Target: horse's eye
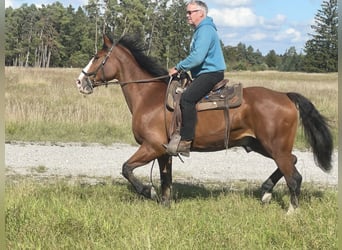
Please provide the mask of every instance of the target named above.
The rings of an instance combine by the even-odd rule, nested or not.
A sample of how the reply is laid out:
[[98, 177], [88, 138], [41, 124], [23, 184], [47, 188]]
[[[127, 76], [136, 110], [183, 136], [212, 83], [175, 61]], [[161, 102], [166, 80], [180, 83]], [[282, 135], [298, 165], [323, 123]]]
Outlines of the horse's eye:
[[99, 57], [96, 53], [93, 57], [94, 62], [95, 61], [99, 59]]

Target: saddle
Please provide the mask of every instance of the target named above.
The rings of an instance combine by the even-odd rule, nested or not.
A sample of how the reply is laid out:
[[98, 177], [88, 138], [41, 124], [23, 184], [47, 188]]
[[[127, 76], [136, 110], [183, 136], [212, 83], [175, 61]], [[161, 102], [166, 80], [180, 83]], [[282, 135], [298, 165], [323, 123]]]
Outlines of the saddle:
[[[197, 111], [213, 110], [218, 109], [222, 109], [235, 108], [241, 105], [242, 99], [242, 84], [240, 83], [229, 86], [227, 85], [229, 81], [228, 79], [224, 79], [216, 84], [207, 96], [197, 103], [196, 107]], [[174, 111], [178, 103], [178, 99], [180, 99], [181, 94], [185, 89], [187, 85], [192, 83], [180, 81], [175, 80], [170, 83], [167, 94], [166, 105], [169, 110]]]

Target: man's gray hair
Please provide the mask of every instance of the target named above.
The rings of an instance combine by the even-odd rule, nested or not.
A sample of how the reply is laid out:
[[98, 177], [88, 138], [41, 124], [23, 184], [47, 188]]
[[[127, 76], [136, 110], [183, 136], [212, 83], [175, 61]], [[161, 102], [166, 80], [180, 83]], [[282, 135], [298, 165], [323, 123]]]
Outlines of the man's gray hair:
[[198, 6], [202, 9], [204, 10], [206, 16], [208, 13], [208, 7], [206, 3], [202, 1], [198, 0], [192, 0], [188, 2], [188, 6], [190, 4], [194, 4]]

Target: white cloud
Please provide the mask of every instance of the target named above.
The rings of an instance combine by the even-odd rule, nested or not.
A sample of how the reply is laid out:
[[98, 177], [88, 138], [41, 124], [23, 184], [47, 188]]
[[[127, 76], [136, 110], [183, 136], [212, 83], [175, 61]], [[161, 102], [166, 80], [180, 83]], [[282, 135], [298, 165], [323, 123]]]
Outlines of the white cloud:
[[281, 14], [277, 14], [275, 17], [275, 18], [268, 20], [267, 23], [273, 26], [280, 26], [284, 24], [285, 22], [286, 24], [287, 18], [285, 15]]
[[264, 28], [271, 30], [279, 30], [281, 27], [282, 26], [286, 24], [287, 18], [285, 15], [279, 14], [275, 16], [276, 17], [268, 20], [265, 20], [264, 24]]
[[222, 40], [227, 42], [226, 46], [229, 42], [234, 41], [240, 38], [240, 34], [237, 32], [222, 32], [224, 33], [218, 32], [220, 33], [220, 37]]
[[243, 6], [250, 5], [252, 1], [253, 0], [230, 0], [226, 1], [218, 0], [214, 0], [210, 2], [212, 3], [219, 4], [221, 6], [235, 7], [239, 6]]
[[303, 40], [302, 37], [301, 32], [298, 31], [293, 28], [288, 28], [288, 29], [279, 34], [275, 36], [275, 39], [276, 41], [289, 40], [292, 42], [298, 42]]
[[276, 23], [284, 23], [286, 21], [287, 17], [286, 16], [281, 14], [277, 14], [275, 20]]
[[258, 41], [265, 39], [266, 37], [267, 39], [267, 34], [266, 34], [262, 32], [254, 32], [256, 33], [252, 33], [249, 35], [247, 36], [251, 39], [249, 40]]
[[234, 38], [239, 37], [239, 33], [235, 32], [230, 32], [232, 33], [228, 33], [224, 35], [226, 39], [227, 38]]
[[231, 9], [227, 8], [219, 10], [220, 9], [214, 9], [210, 10], [208, 15], [213, 17], [216, 24], [220, 26], [241, 27], [250, 27], [260, 25], [264, 23], [264, 18], [256, 15], [255, 14], [250, 8], [242, 7], [238, 7], [240, 8], [233, 8]]

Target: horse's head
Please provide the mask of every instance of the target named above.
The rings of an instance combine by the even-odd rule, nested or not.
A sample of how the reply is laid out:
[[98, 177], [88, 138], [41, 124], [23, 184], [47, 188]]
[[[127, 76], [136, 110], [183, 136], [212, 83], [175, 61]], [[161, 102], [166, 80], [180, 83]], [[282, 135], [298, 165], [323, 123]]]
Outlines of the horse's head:
[[104, 35], [103, 38], [104, 41], [103, 48], [95, 54], [93, 58], [89, 61], [88, 65], [84, 68], [79, 76], [76, 81], [76, 84], [80, 92], [84, 94], [90, 94], [93, 92], [93, 88], [105, 84], [109, 81], [115, 78], [111, 57], [112, 51], [115, 45], [113, 43], [108, 37], [109, 36]]

